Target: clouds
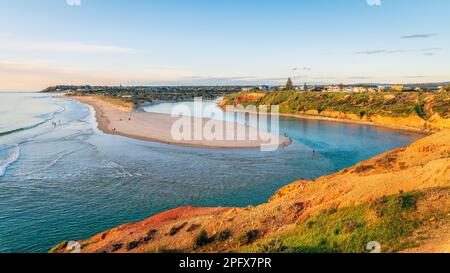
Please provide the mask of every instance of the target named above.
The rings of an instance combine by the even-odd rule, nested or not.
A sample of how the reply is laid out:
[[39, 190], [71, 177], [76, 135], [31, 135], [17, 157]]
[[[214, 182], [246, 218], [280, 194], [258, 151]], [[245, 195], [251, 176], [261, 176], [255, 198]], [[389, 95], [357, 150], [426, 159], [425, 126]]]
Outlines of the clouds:
[[369, 50], [356, 52], [355, 55], [372, 55], [385, 54], [389, 54], [402, 53], [407, 52], [409, 51], [404, 49], [392, 50], [381, 49], [379, 50]]
[[2, 41], [0, 44], [0, 49], [5, 50], [18, 50], [27, 51], [50, 52], [82, 53], [92, 54], [103, 53], [130, 53], [137, 52], [137, 50], [132, 48], [121, 47], [109, 45], [102, 45], [90, 44], [75, 42], [35, 42], [31, 41], [15, 42]]
[[366, 0], [368, 5], [371, 6], [381, 6], [382, 3], [381, 0]]
[[390, 54], [413, 53], [420, 53], [426, 56], [432, 56], [436, 55], [436, 52], [439, 51], [444, 50], [441, 48], [425, 48], [421, 49], [400, 49], [390, 50], [386, 49], [370, 50], [355, 52], [354, 55], [371, 55]]
[[432, 33], [428, 33], [430, 34], [419, 34], [407, 35], [401, 36], [401, 39], [411, 39], [430, 38], [436, 36], [436, 34]]
[[66, 0], [67, 5], [72, 6], [81, 6], [82, 3], [81, 0]]
[[190, 71], [172, 68], [162, 68], [140, 67], [139, 69], [131, 70], [118, 67], [101, 67], [97, 68], [89, 67], [74, 67], [64, 64], [56, 64], [52, 62], [30, 61], [0, 60], [0, 80], [2, 89], [22, 89], [33, 90], [42, 89], [51, 85], [66, 84], [83, 85], [81, 84], [100, 85], [145, 85], [155, 83], [161, 83], [165, 81], [178, 81], [193, 75]]
[[74, 42], [11, 42], [5, 41], [0, 44], [0, 49], [16, 50], [33, 51], [58, 52], [64, 52], [87, 53], [130, 53], [137, 52], [137, 50], [132, 48], [121, 47], [108, 45], [103, 45], [89, 44]]
[[[437, 55], [435, 51], [442, 50], [442, 48], [424, 48], [422, 49], [384, 49], [366, 50], [360, 51], [353, 53], [356, 55], [370, 55], [391, 54], [395, 54], [406, 53], [419, 52], [426, 56], [432, 56]], [[418, 34], [406, 35], [399, 37], [402, 39], [423, 39], [430, 38], [438, 35], [434, 33], [428, 33], [426, 34]]]

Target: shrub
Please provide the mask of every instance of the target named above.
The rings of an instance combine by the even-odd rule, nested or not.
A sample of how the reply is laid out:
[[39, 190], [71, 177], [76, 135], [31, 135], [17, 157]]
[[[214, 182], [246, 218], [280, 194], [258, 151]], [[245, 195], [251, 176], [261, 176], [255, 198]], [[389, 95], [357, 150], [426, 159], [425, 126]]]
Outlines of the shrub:
[[256, 240], [259, 235], [259, 231], [257, 230], [253, 230], [246, 232], [242, 234], [239, 236], [238, 241], [241, 245], [246, 245], [250, 244]]
[[112, 252], [115, 252], [119, 250], [123, 247], [123, 244], [119, 243], [117, 244], [115, 244], [111, 247], [113, 247], [112, 250]]
[[205, 230], [201, 230], [199, 234], [194, 238], [194, 248], [199, 248], [207, 245], [212, 242], [213, 242], [214, 238], [209, 238], [207, 233]]
[[172, 249], [164, 247], [161, 248], [157, 251], [160, 253], [183, 253], [183, 251], [179, 249]]
[[414, 107], [414, 109], [418, 116], [422, 118], [425, 118], [425, 114], [423, 109], [423, 105], [417, 104]]
[[217, 240], [222, 242], [228, 240], [231, 236], [232, 235], [231, 231], [227, 230], [221, 232], [216, 236]]
[[129, 251], [134, 249], [138, 247], [141, 243], [140, 241], [131, 241], [133, 242], [129, 242], [126, 247], [127, 251]]
[[388, 198], [385, 196], [383, 196], [374, 201], [370, 204], [370, 209], [371, 209], [375, 210], [376, 214], [378, 217], [382, 217], [384, 216], [384, 212], [385, 206], [388, 201]]
[[158, 230], [153, 229], [151, 230], [147, 233], [146, 237], [145, 237], [142, 239], [146, 242], [153, 240], [155, 235], [156, 235], [157, 231]]
[[262, 244], [258, 244], [255, 250], [258, 253], [280, 253], [284, 252], [287, 248], [283, 243], [282, 241], [278, 239], [275, 239], [268, 242]]
[[401, 208], [404, 209], [416, 209], [417, 207], [417, 202], [418, 196], [414, 194], [404, 194], [400, 196]]
[[170, 236], [174, 236], [175, 235], [184, 228], [187, 224], [188, 223], [184, 223], [178, 226], [173, 226], [170, 231], [169, 234]]
[[355, 172], [358, 173], [364, 172], [367, 171], [374, 169], [374, 166], [370, 165], [359, 165], [361, 166], [357, 166], [355, 169]]
[[201, 225], [196, 224], [192, 224], [187, 230], [187, 232], [191, 232], [196, 230], [201, 227], [199, 226]]

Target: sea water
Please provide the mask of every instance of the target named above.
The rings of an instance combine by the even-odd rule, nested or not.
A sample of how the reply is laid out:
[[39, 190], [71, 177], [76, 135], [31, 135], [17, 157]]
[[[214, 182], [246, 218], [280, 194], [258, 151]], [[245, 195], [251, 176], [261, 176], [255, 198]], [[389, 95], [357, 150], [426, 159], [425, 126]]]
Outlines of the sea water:
[[[143, 141], [117, 136], [106, 135], [98, 130], [92, 108], [72, 100], [53, 95], [33, 93], [0, 93], [0, 252], [45, 252], [61, 241], [84, 239], [120, 224], [142, 220], [159, 212], [184, 205], [207, 206], [241, 206], [256, 205], [266, 201], [279, 188], [301, 178], [313, 178], [332, 173], [386, 151], [406, 145], [422, 136], [370, 126], [288, 118], [280, 118], [280, 132], [288, 134], [295, 142], [290, 146], [273, 152], [265, 152], [249, 149], [212, 149], [181, 147]], [[147, 111], [168, 112], [174, 104], [163, 104], [148, 107]], [[312, 156], [312, 149], [317, 151], [316, 156]]]

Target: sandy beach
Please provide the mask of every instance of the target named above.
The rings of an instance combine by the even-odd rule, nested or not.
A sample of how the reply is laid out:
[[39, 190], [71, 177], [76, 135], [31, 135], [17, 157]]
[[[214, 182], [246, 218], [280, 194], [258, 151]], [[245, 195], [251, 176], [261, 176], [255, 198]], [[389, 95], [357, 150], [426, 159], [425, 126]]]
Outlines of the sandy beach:
[[[93, 107], [95, 111], [99, 129], [104, 133], [123, 136], [142, 140], [182, 146], [213, 148], [261, 148], [270, 149], [287, 146], [292, 143], [290, 139], [282, 136], [278, 136], [239, 124], [233, 124], [228, 122], [224, 122], [223, 139], [215, 139], [209, 140], [204, 137], [199, 140], [192, 138], [188, 139], [177, 139], [172, 136], [172, 127], [177, 122], [191, 122], [191, 136], [202, 134], [201, 129], [198, 131], [198, 126], [194, 126], [195, 123], [202, 124], [202, 129], [212, 120], [199, 118], [185, 117], [174, 117], [165, 114], [151, 113], [133, 111], [129, 104], [116, 103], [94, 96], [85, 96], [81, 97], [70, 97]], [[238, 139], [234, 136], [234, 140], [226, 140], [227, 128], [233, 128], [234, 132], [245, 130], [246, 134], [244, 139]], [[258, 135], [257, 141], [249, 136]]]

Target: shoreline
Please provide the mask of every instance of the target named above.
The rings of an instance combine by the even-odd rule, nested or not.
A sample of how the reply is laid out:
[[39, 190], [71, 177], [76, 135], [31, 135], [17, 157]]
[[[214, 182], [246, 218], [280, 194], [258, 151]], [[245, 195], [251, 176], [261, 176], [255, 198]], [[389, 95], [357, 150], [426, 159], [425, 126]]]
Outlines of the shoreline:
[[[392, 197], [399, 193], [407, 196], [420, 193], [424, 196], [433, 195], [425, 201], [440, 205], [435, 210], [447, 212], [450, 205], [444, 198], [449, 193], [450, 179], [448, 151], [449, 147], [450, 130], [444, 130], [416, 141], [405, 147], [392, 150], [374, 157], [343, 170], [311, 180], [301, 179], [279, 189], [267, 202], [256, 206], [244, 207], [179, 207], [156, 214], [140, 222], [129, 223], [107, 230], [92, 237], [78, 242], [87, 245], [81, 253], [91, 253], [101, 251], [123, 253], [157, 252], [161, 249], [175, 249], [190, 253], [209, 251], [214, 253], [233, 252], [241, 253], [247, 247], [240, 244], [239, 235], [255, 229], [260, 233], [252, 245], [295, 232], [295, 227], [304, 223], [325, 211], [337, 211], [375, 202], [381, 198]], [[210, 234], [215, 234], [226, 229], [232, 235], [232, 240], [220, 243], [214, 248], [192, 249], [192, 242], [198, 233], [194, 232], [180, 232], [170, 237], [165, 237], [174, 227], [187, 228], [194, 225]], [[433, 246], [440, 245], [441, 241], [434, 242], [427, 239], [417, 248], [406, 248], [401, 250], [433, 252], [429, 247], [429, 243]], [[50, 253], [69, 253], [66, 241], [53, 248]], [[157, 236], [150, 241], [141, 240], [148, 234], [148, 230], [154, 230]], [[124, 248], [129, 241], [140, 242], [134, 250]], [[430, 209], [425, 202], [417, 203], [420, 208]], [[112, 248], [121, 242], [121, 249]], [[444, 240], [450, 244], [448, 235]], [[434, 195], [432, 191], [440, 191]]]
[[[140, 140], [187, 147], [218, 149], [255, 149], [265, 147], [286, 147], [293, 143], [290, 139], [281, 136], [277, 136], [238, 124], [231, 125], [236, 131], [243, 130], [248, 133], [245, 140], [233, 140], [229, 141], [225, 140], [175, 140], [171, 135], [171, 126], [177, 121], [183, 119], [196, 122], [201, 122], [203, 126], [210, 120], [190, 117], [182, 117], [178, 118], [163, 114], [134, 111], [132, 107], [119, 104], [114, 104], [110, 101], [105, 101], [101, 98], [94, 96], [78, 97], [80, 96], [66, 97], [65, 98], [74, 100], [92, 107], [94, 111], [99, 130], [106, 134], [121, 136]], [[247, 139], [251, 132], [256, 133], [264, 138], [277, 139], [276, 143], [272, 144], [259, 140], [251, 140]], [[191, 135], [195, 134], [195, 130], [192, 129]]]
[[[254, 105], [258, 107], [266, 105], [279, 104], [281, 112], [272, 114], [274, 115], [305, 119], [353, 123], [387, 128], [418, 133], [425, 135], [429, 135], [443, 130], [450, 129], [450, 118], [448, 118], [448, 110], [445, 109], [448, 103], [448, 96], [444, 95], [440, 97], [434, 94], [427, 94], [422, 97], [420, 93], [389, 93], [383, 94], [363, 93], [364, 103], [358, 100], [359, 95], [353, 94], [342, 95], [333, 93], [333, 98], [323, 93], [314, 94], [287, 92], [254, 92], [247, 93], [237, 93], [224, 98], [218, 105], [224, 110], [231, 105], [230, 111], [241, 111], [241, 109], [232, 109], [237, 105]], [[386, 104], [386, 109], [382, 110], [375, 107], [380, 104]], [[423, 100], [423, 105], [417, 103]], [[251, 110], [258, 111], [256, 108]]]
[[[407, 126], [391, 124], [381, 123], [377, 123], [372, 121], [356, 120], [352, 119], [336, 118], [324, 116], [316, 115], [301, 114], [285, 113], [279, 113], [277, 114], [272, 114], [282, 117], [290, 117], [300, 119], [308, 120], [327, 121], [333, 123], [333, 122], [338, 123], [344, 123], [360, 125], [365, 125], [378, 127], [400, 131], [420, 134], [425, 136], [433, 134], [437, 132], [425, 131], [418, 128]], [[244, 111], [235, 110], [230, 112], [240, 113]], [[270, 113], [258, 113], [264, 115], [273, 115]], [[224, 111], [223, 107], [221, 107]]]
[[373, 126], [378, 127], [382, 127], [395, 130], [406, 132], [414, 133], [418, 133], [424, 135], [432, 135], [434, 132], [426, 132], [420, 129], [412, 127], [399, 125], [378, 123], [370, 121], [359, 120], [347, 119], [335, 118], [323, 116], [319, 116], [303, 114], [298, 114], [280, 113], [279, 115], [281, 116], [299, 118], [297, 119], [316, 120], [333, 122], [344, 123]]

